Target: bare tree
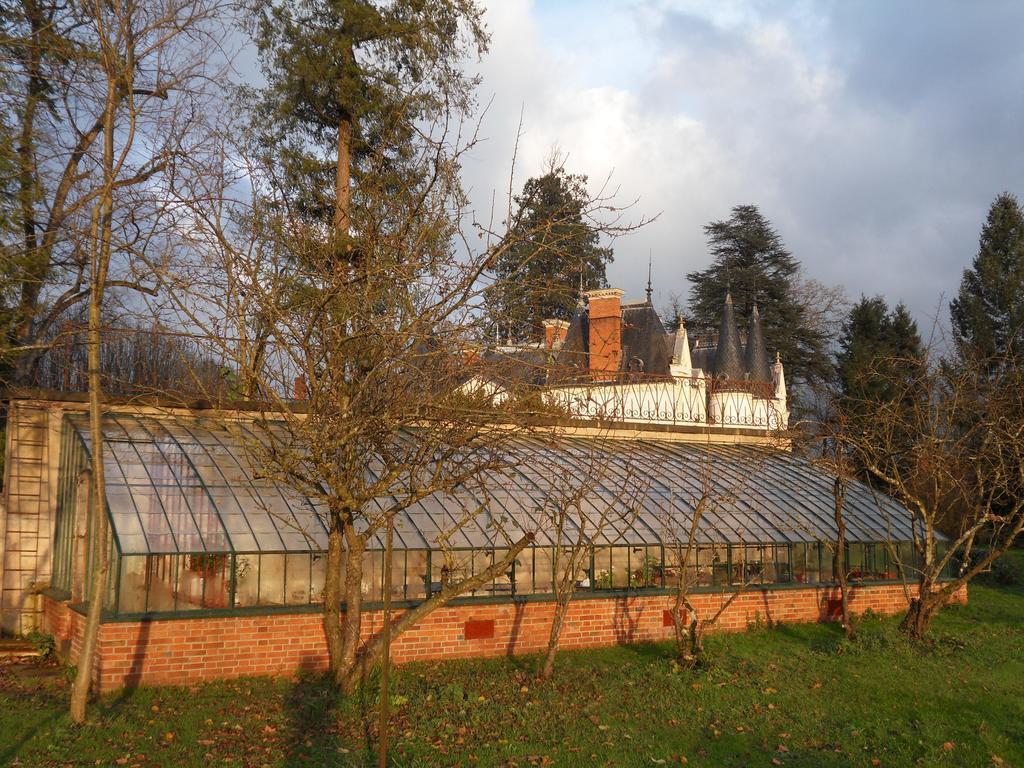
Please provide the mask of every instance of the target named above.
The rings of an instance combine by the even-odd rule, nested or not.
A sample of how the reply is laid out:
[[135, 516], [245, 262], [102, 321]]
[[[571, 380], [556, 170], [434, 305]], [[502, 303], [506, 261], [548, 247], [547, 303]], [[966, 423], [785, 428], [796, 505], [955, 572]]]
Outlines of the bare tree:
[[110, 543], [107, 526], [102, 454], [103, 378], [103, 317], [113, 301], [140, 293], [154, 294], [155, 286], [141, 256], [166, 234], [176, 212], [167, 205], [167, 194], [176, 184], [176, 160], [199, 154], [197, 126], [217, 56], [210, 52], [221, 42], [216, 0], [171, 0], [165, 3], [105, 2], [70, 4], [27, 1], [4, 4], [11, 11], [12, 33], [2, 41], [14, 64], [2, 95], [19, 119], [17, 162], [18, 180], [17, 232], [3, 231], [4, 270], [11, 269], [19, 300], [4, 353], [16, 362], [16, 380], [28, 383], [41, 351], [64, 340], [54, 330], [71, 312], [87, 306], [85, 341], [92, 453], [93, 564], [89, 611], [71, 703], [72, 719], [84, 721], [106, 583]]
[[[733, 564], [735, 572], [729, 572], [728, 564], [721, 561], [725, 546], [710, 544], [701, 534], [707, 513], [728, 512], [745, 489], [743, 483], [727, 484], [715, 469], [715, 458], [709, 445], [694, 470], [697, 474], [696, 490], [686, 494], [674, 490], [670, 495], [662, 526], [668, 580], [673, 582], [673, 603], [671, 608], [678, 662], [686, 666], [698, 666], [703, 663], [704, 637], [753, 582], [754, 571], [744, 560]], [[708, 615], [693, 598], [694, 587], [709, 586], [714, 582], [713, 573], [725, 570], [728, 593], [722, 597], [716, 609]], [[743, 467], [747, 478], [754, 476], [758, 464], [768, 458], [771, 448], [751, 452], [751, 463]], [[685, 518], [680, 513], [684, 506], [689, 512], [689, 524], [682, 524]], [[742, 531], [737, 531], [737, 543], [742, 544]]]
[[[604, 439], [593, 439], [583, 443], [552, 447], [553, 454], [548, 469], [552, 479], [552, 485], [541, 511], [542, 529], [554, 543], [551, 566], [555, 608], [540, 676], [548, 680], [552, 675], [566, 617], [572, 600], [582, 582], [593, 588], [595, 576], [588, 568], [594, 549], [603, 540], [613, 543], [625, 541], [623, 534], [635, 521], [638, 515], [637, 502], [645, 492], [643, 477], [630, 458], [631, 444]], [[621, 455], [623, 460], [609, 461], [609, 451]], [[563, 472], [567, 461], [572, 461], [573, 472]], [[630, 587], [635, 586], [630, 573]]]
[[[361, 643], [364, 556], [368, 544], [401, 512], [426, 497], [453, 493], [506, 470], [515, 435], [552, 409], [530, 393], [530, 382], [504, 378], [505, 399], [497, 406], [484, 392], [466, 392], [469, 377], [490, 378], [499, 364], [477, 351], [486, 333], [477, 313], [487, 270], [496, 257], [535, 232], [508, 234], [482, 225], [464, 231], [468, 216], [458, 177], [459, 159], [474, 142], [449, 133], [456, 129], [441, 123], [406, 151], [405, 162], [420, 169], [397, 180], [386, 172], [388, 157], [370, 155], [362, 161], [377, 170], [360, 177], [359, 205], [350, 233], [354, 256], [339, 260], [330, 227], [310, 221], [278, 185], [274, 168], [240, 149], [230, 160], [241, 163], [256, 187], [253, 198], [230, 201], [227, 192], [230, 169], [219, 192], [199, 198], [188, 237], [190, 259], [163, 276], [184, 323], [199, 329], [248, 391], [265, 405], [257, 422], [264, 439], [250, 447], [263, 472], [314, 500], [322, 511], [328, 535], [324, 620], [332, 673], [338, 683], [350, 689], [382, 655], [382, 637]], [[466, 575], [445, 542], [456, 530], [475, 523], [488, 509], [473, 509], [447, 530], [439, 531], [437, 545], [446, 563], [446, 577], [422, 604], [402, 614], [389, 630], [392, 639], [442, 605], [502, 573], [529, 542], [532, 531], [505, 529], [496, 515], [490, 523], [502, 553], [486, 571]], [[587, 213], [597, 218], [612, 205], [606, 197], [588, 202]], [[607, 228], [622, 233], [629, 227], [615, 223]], [[293, 409], [293, 393], [303, 404]]]
[[835, 539], [823, 542], [833, 555], [833, 573], [839, 587], [840, 597], [840, 618], [842, 627], [847, 638], [854, 639], [856, 635], [856, 626], [850, 610], [850, 574], [846, 559], [847, 546], [846, 533], [845, 504], [848, 486], [851, 478], [851, 469], [845, 454], [845, 446], [841, 437], [834, 437], [823, 440], [824, 445], [820, 457], [814, 464], [833, 478], [833, 518], [836, 530]]
[[845, 442], [872, 482], [906, 505], [913, 519], [918, 594], [912, 598], [901, 628], [916, 639], [925, 636], [934, 616], [973, 578], [984, 571], [1017, 540], [1024, 528], [1024, 375], [1019, 367], [1003, 362], [963, 360], [920, 365], [878, 365], [864, 372], [864, 376], [883, 377], [897, 395], [881, 402], [853, 403], [846, 415]]

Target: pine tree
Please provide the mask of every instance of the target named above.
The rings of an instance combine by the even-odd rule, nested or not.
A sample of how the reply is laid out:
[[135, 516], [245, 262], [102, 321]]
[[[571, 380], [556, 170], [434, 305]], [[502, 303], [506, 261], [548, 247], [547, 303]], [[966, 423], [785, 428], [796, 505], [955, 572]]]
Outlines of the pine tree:
[[[419, 132], [440, 116], [464, 114], [471, 108], [475, 79], [462, 74], [463, 57], [486, 50], [488, 39], [476, 0], [406, 0], [402, 2], [378, 2], [374, 0], [299, 0], [285, 4], [271, 0], [248, 0], [254, 21], [253, 36], [261, 61], [266, 87], [245, 93], [254, 112], [253, 135], [274, 162], [293, 209], [304, 212], [313, 222], [330, 223], [340, 254], [357, 254], [359, 232], [378, 232], [389, 224], [376, 219], [371, 206], [360, 205], [361, 200], [377, 198], [382, 189], [409, 196], [409, 207], [417, 206], [416, 193], [424, 177], [422, 158], [442, 137], [421, 138]], [[371, 194], [360, 192], [372, 186]]]
[[871, 404], [891, 401], [898, 389], [901, 393], [907, 388], [898, 384], [920, 373], [924, 352], [917, 326], [904, 305], [900, 302], [891, 312], [884, 298], [876, 296], [871, 298], [864, 297], [852, 308], [844, 325], [836, 357], [838, 378], [843, 399], [849, 409], [863, 412], [871, 409]]
[[954, 338], [962, 354], [982, 359], [997, 357], [1020, 359], [1024, 352], [1024, 214], [1015, 196], [1004, 192], [993, 202], [981, 232], [978, 252], [970, 268], [964, 271], [958, 295], [950, 304]]
[[712, 332], [718, 328], [727, 291], [731, 291], [740, 327], [745, 327], [754, 304], [758, 304], [769, 349], [778, 352], [786, 366], [787, 377], [799, 384], [820, 384], [830, 378], [832, 369], [827, 349], [828, 338], [809, 321], [809, 309], [799, 298], [795, 289], [800, 264], [785, 247], [778, 233], [754, 205], [741, 205], [733, 208], [729, 220], [711, 222], [704, 229], [714, 262], [706, 269], [692, 272], [686, 275], [691, 284], [689, 322], [700, 332]]
[[605, 267], [613, 258], [612, 249], [600, 246], [600, 233], [584, 218], [591, 199], [586, 190], [587, 176], [567, 173], [563, 165], [553, 160], [543, 176], [530, 178], [515, 200], [518, 209], [511, 222], [507, 237], [514, 241], [495, 264], [494, 283], [486, 294], [490, 320], [502, 333], [520, 341], [538, 336], [544, 319], [570, 319], [577, 303], [580, 291], [607, 287]]

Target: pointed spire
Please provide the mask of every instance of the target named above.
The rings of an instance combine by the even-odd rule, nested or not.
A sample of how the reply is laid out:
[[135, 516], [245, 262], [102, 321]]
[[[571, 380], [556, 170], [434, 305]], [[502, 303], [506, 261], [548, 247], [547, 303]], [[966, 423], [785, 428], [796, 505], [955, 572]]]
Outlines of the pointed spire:
[[772, 377], [767, 350], [765, 344], [763, 329], [757, 304], [754, 303], [748, 324], [747, 344], [745, 354], [745, 369], [750, 379], [758, 381], [771, 381]]
[[652, 253], [649, 251], [648, 278], [646, 292], [646, 302], [648, 305], [652, 305]]
[[689, 342], [687, 332], [682, 318], [677, 318], [677, 329], [675, 333], [673, 352], [670, 369], [673, 376], [680, 377], [689, 377], [692, 373], [692, 366]]
[[772, 378], [774, 389], [774, 396], [776, 400], [780, 400], [784, 402], [786, 399], [786, 388], [783, 365], [781, 361], [779, 353], [777, 351], [775, 362], [772, 367]]
[[743, 380], [745, 373], [731, 292], [727, 292], [719, 333], [719, 337], [712, 368], [714, 376], [723, 380]]

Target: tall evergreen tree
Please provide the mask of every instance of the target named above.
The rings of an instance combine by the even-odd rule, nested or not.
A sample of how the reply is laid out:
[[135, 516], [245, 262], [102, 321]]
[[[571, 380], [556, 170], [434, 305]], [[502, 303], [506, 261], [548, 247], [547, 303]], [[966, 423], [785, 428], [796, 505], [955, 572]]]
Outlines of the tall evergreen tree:
[[978, 358], [1002, 357], [1020, 359], [1024, 352], [1024, 214], [1016, 197], [1009, 193], [1003, 193], [993, 202], [981, 232], [978, 252], [970, 268], [964, 271], [958, 295], [950, 304], [954, 337], [962, 353]]
[[[462, 74], [466, 58], [487, 48], [481, 9], [474, 0], [240, 0], [255, 11], [254, 37], [267, 85], [246, 95], [255, 112], [251, 144], [267, 181], [253, 221], [255, 236], [281, 267], [279, 286], [259, 286], [261, 319], [281, 324], [274, 334], [302, 329], [290, 352], [310, 383], [306, 418], [291, 424], [302, 461], [285, 471], [289, 482], [314, 489], [324, 503], [328, 534], [324, 589], [324, 626], [331, 672], [347, 688], [359, 681], [364, 554], [375, 531], [393, 526], [394, 511], [373, 518], [371, 501], [403, 478], [412, 497], [427, 464], [458, 443], [450, 434], [412, 457], [395, 446], [431, 440], [429, 429], [408, 442], [406, 428], [423, 424], [432, 392], [432, 376], [409, 375], [413, 369], [431, 370], [411, 352], [434, 344], [459, 303], [464, 270], [449, 258], [461, 198], [453, 138], [443, 133], [469, 112], [475, 80]], [[469, 423], [463, 414], [442, 421], [458, 429]], [[249, 362], [256, 381], [265, 380], [263, 365]], [[379, 457], [374, 474], [366, 471], [368, 456]], [[270, 457], [267, 465], [280, 468], [280, 457]], [[329, 456], [325, 464], [315, 465], [316, 456]], [[433, 610], [437, 603], [426, 602], [419, 610]]]
[[[882, 296], [863, 297], [852, 309], [844, 325], [836, 357], [838, 378], [842, 396], [849, 406], [862, 410], [870, 408], [871, 404], [891, 401], [896, 394], [897, 383], [920, 373], [924, 357], [924, 350], [916, 323], [901, 302], [891, 310]], [[906, 386], [898, 386], [900, 392], [906, 391]]]
[[600, 232], [585, 218], [592, 198], [587, 193], [585, 175], [570, 174], [556, 161], [552, 161], [546, 173], [529, 179], [514, 200], [518, 208], [510, 224], [507, 237], [513, 242], [497, 261], [494, 268], [494, 282], [487, 293], [488, 310], [492, 322], [506, 335], [521, 341], [538, 335], [544, 319], [570, 319], [581, 291], [607, 287], [606, 266], [613, 258], [612, 249], [600, 246]]
[[704, 228], [713, 261], [709, 268], [689, 273], [687, 277], [691, 284], [689, 322], [700, 332], [712, 332], [718, 327], [727, 291], [731, 291], [740, 327], [745, 327], [754, 304], [758, 304], [769, 349], [779, 353], [786, 367], [787, 377], [796, 384], [818, 384], [830, 378], [832, 368], [827, 349], [828, 339], [809, 319], [809, 308], [799, 297], [795, 289], [799, 263], [785, 247], [778, 233], [754, 205], [741, 205], [733, 208], [729, 220], [711, 222]]
[[[253, 34], [267, 85], [246, 95], [255, 111], [254, 135], [277, 169], [281, 183], [290, 195], [292, 210], [305, 212], [313, 222], [329, 224], [341, 255], [357, 255], [359, 234], [387, 228], [361, 200], [373, 198], [384, 188], [409, 197], [408, 205], [415, 208], [424, 165], [416, 160], [437, 146], [436, 140], [421, 141], [420, 130], [442, 115], [464, 113], [471, 107], [475, 79], [463, 75], [463, 56], [486, 50], [488, 39], [482, 20], [482, 10], [474, 0], [407, 0], [398, 3], [375, 0], [300, 0], [283, 4], [274, 0], [242, 0], [255, 18]], [[374, 191], [361, 194], [370, 185]]]

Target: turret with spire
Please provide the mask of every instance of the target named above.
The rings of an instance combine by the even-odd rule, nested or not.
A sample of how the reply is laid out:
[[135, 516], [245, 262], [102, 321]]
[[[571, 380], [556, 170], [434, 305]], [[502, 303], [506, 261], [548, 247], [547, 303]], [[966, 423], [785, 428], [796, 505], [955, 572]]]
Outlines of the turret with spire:
[[750, 380], [767, 382], [772, 380], [772, 376], [767, 349], [765, 343], [762, 325], [758, 308], [755, 302], [748, 323], [747, 343], [745, 353], [745, 368]]
[[739, 381], [745, 378], [744, 363], [741, 348], [731, 292], [727, 292], [720, 328], [717, 347], [714, 358], [712, 372], [717, 379]]

